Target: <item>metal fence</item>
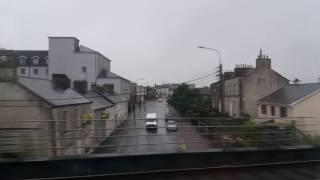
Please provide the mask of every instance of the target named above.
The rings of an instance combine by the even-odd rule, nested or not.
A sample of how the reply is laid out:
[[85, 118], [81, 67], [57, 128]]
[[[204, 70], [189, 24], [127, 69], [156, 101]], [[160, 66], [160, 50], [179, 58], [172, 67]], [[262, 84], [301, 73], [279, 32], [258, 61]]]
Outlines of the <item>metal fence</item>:
[[[313, 117], [300, 117], [280, 119], [262, 119], [254, 120], [222, 118], [210, 118], [206, 117], [198, 118], [174, 118], [158, 119], [158, 127], [154, 128], [145, 128], [145, 119], [132, 119], [114, 120], [96, 119], [84, 122], [83, 120], [30, 120], [0, 121], [0, 160], [45, 157], [51, 158], [59, 156], [84, 155], [93, 153], [114, 154], [151, 153], [197, 151], [234, 151], [251, 148], [259, 149], [305, 147], [316, 146], [320, 145], [320, 139], [318, 136], [320, 125], [317, 118]], [[169, 131], [167, 121], [175, 121], [177, 126], [177, 131]]]

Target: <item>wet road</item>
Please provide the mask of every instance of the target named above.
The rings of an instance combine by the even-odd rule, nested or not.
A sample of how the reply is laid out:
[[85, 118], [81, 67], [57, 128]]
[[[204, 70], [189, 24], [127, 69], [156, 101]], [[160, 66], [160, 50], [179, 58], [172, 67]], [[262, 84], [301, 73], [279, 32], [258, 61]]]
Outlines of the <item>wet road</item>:
[[[155, 101], [148, 101], [143, 105], [136, 107], [136, 121], [133, 120], [133, 114], [131, 114], [129, 119], [120, 125], [118, 128], [125, 128], [123, 129], [118, 129], [108, 138], [102, 143], [102, 147], [96, 149], [95, 153], [105, 153], [128, 154], [139, 154], [154, 153], [177, 152], [200, 150], [208, 150], [214, 147], [209, 143], [205, 143], [189, 144], [188, 142], [194, 141], [205, 142], [206, 140], [198, 133], [197, 129], [190, 127], [183, 128], [179, 126], [191, 126], [191, 123], [186, 121], [178, 121], [178, 131], [176, 132], [168, 132], [166, 128], [165, 114], [169, 112], [176, 117], [180, 116], [170, 107], [168, 107], [166, 100], [161, 102]], [[147, 131], [145, 128], [145, 121], [140, 119], [144, 119], [147, 113], [157, 113], [158, 121], [158, 127], [157, 131]]]

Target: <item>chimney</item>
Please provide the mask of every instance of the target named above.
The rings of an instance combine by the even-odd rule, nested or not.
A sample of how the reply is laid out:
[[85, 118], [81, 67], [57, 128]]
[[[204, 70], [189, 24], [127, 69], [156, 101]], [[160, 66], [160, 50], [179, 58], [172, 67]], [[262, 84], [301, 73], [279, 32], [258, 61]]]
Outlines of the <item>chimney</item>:
[[59, 89], [61, 89], [65, 90], [69, 88], [70, 88], [71, 82], [71, 80], [64, 74], [53, 74], [52, 77], [54, 88]]
[[74, 90], [81, 94], [85, 95], [86, 93], [87, 95], [88, 89], [88, 84], [86, 80], [77, 80], [73, 82], [73, 86]]
[[237, 77], [242, 77], [246, 75], [249, 71], [253, 69], [254, 68], [250, 65], [244, 64], [237, 64], [235, 69], [234, 67], [234, 76]]
[[257, 58], [256, 61], [256, 68], [259, 69], [271, 69], [271, 59], [267, 56], [263, 54], [262, 55], [262, 51], [260, 48], [260, 53]]
[[5, 82], [11, 82], [16, 81], [16, 64], [13, 57], [9, 56], [0, 56], [0, 81]]

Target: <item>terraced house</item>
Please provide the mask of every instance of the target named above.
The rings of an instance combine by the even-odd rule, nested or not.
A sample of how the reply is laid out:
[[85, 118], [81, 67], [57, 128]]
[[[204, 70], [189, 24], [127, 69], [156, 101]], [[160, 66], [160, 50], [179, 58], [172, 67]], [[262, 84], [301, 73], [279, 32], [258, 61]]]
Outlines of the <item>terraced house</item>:
[[[233, 71], [231, 71], [224, 73], [223, 90], [224, 110], [231, 116], [236, 117], [240, 117], [246, 114], [252, 117], [257, 117], [257, 101], [267, 95], [283, 87], [289, 83], [289, 80], [271, 68], [271, 59], [267, 56], [263, 54], [260, 49], [260, 53], [256, 60], [256, 66], [242, 64], [235, 67]], [[213, 94], [213, 107], [221, 110], [221, 101], [219, 97], [220, 93], [221, 82], [218, 82], [211, 84]]]

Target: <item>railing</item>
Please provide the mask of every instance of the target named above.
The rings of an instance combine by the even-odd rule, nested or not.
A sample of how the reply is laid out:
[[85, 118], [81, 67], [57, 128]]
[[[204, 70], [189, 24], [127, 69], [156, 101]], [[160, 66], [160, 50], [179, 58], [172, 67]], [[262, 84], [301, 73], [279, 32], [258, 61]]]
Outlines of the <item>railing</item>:
[[[256, 120], [263, 123], [254, 123], [255, 121], [251, 121], [240, 119], [234, 119], [201, 117], [199, 118], [176, 118], [158, 119], [158, 127], [145, 129], [145, 119], [131, 119], [115, 120], [95, 119], [85, 123], [81, 120], [20, 120], [10, 121], [0, 120], [0, 160], [25, 158], [65, 156], [72, 155], [83, 155], [92, 153], [115, 154], [157, 153], [170, 152], [219, 151], [234, 151], [251, 148], [257, 149], [310, 147], [320, 145], [320, 138], [318, 138], [320, 128], [320, 124], [317, 117], [300, 117], [281, 119], [262, 119]], [[169, 131], [166, 121], [171, 120], [176, 121], [177, 131]]]

